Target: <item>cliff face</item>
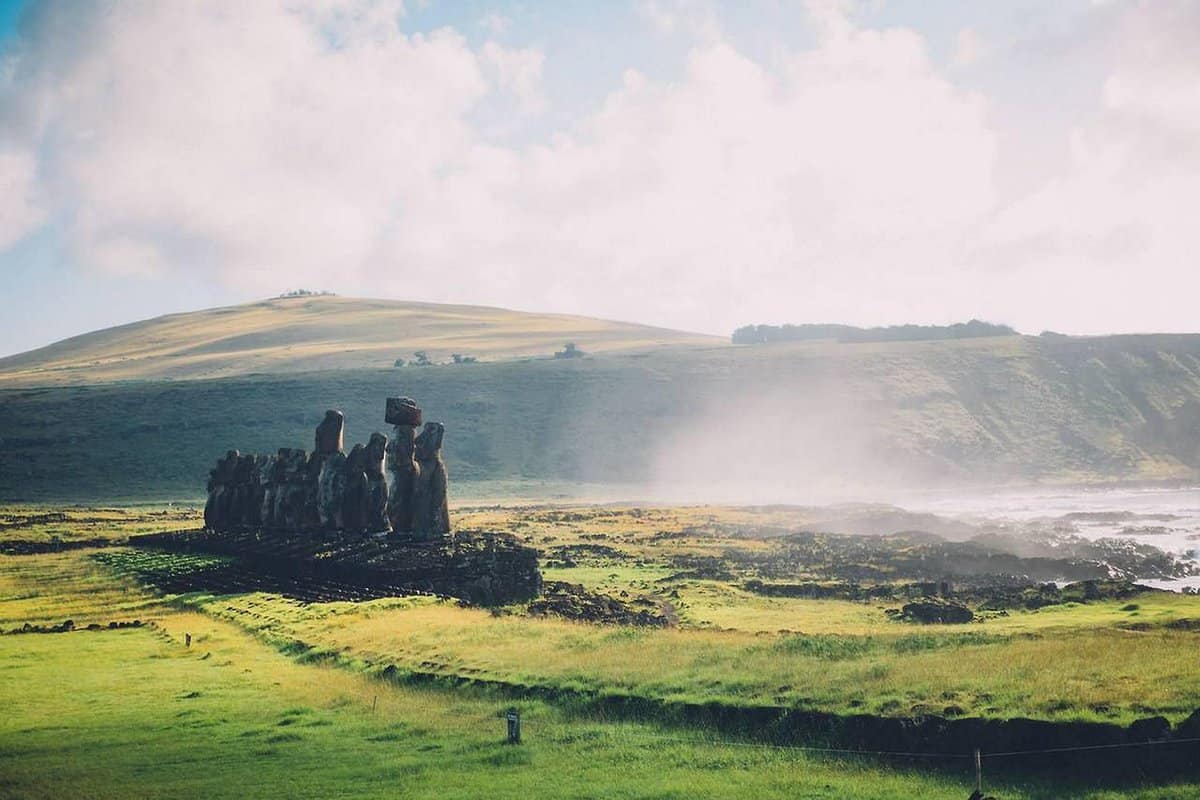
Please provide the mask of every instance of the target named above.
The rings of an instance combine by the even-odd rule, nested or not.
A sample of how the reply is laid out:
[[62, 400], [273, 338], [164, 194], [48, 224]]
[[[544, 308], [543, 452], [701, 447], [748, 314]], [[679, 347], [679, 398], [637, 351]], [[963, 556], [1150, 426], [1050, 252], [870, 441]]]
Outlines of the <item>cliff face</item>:
[[214, 454], [235, 448], [258, 453], [307, 445], [321, 414], [279, 410], [342, 408], [351, 441], [369, 437], [380, 396], [403, 393], [421, 396], [427, 414], [455, 430], [444, 455], [452, 481], [543, 480], [700, 489], [775, 486], [782, 491], [832, 480], [871, 486], [897, 484], [1174, 479], [1200, 476], [1200, 337], [1195, 334], [1091, 338], [1004, 337], [943, 342], [829, 343], [677, 348], [649, 353], [420, 368], [315, 372], [296, 375], [0, 391], [0, 500], [167, 497], [196, 498]]

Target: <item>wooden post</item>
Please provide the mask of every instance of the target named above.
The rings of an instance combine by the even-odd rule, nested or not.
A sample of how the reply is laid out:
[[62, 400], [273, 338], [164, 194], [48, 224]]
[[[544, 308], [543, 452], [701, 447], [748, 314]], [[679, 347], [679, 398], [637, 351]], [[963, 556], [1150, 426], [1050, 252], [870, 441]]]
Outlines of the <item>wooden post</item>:
[[981, 754], [980, 749], [976, 748], [974, 751], [975, 775], [975, 784], [976, 794], [982, 794], [981, 759]]
[[506, 714], [507, 728], [507, 740], [509, 744], [521, 744], [520, 716], [518, 710], [514, 708], [510, 708]]
[[185, 633], [185, 647], [190, 648], [191, 645], [192, 637], [190, 633]]
[[378, 697], [376, 694], [373, 698], [372, 709], [372, 713], [374, 714], [376, 710], [377, 701]]

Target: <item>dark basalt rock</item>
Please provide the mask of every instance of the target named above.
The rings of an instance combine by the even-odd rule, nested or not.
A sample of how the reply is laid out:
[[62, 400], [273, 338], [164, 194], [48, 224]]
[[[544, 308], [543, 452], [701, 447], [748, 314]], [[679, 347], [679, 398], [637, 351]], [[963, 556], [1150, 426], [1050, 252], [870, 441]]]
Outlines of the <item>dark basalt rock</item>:
[[927, 624], [957, 624], [973, 622], [974, 613], [966, 606], [956, 602], [934, 598], [924, 598], [924, 599], [906, 604], [901, 608], [899, 616], [904, 620]]
[[582, 585], [563, 582], [551, 582], [544, 585], [543, 596], [531, 603], [528, 608], [529, 613], [536, 616], [551, 615], [573, 620], [606, 624], [616, 624], [649, 627], [668, 627], [673, 625], [673, 619], [663, 608], [646, 600], [650, 608], [636, 608], [630, 604], [609, 596], [590, 592]]
[[1128, 731], [1128, 737], [1131, 742], [1145, 742], [1166, 740], [1172, 735], [1172, 729], [1169, 720], [1161, 716], [1156, 716], [1137, 720], [1130, 725]]
[[422, 424], [422, 412], [413, 399], [405, 397], [388, 397], [385, 403], [385, 422], [392, 425], [403, 425], [416, 428]]
[[[198, 552], [234, 556], [238, 573], [263, 576], [263, 586], [275, 586], [298, 582], [328, 584], [360, 589], [364, 597], [428, 594], [456, 597], [480, 605], [499, 605], [528, 601], [538, 596], [543, 586], [536, 552], [507, 534], [483, 532], [459, 532], [451, 539], [433, 542], [420, 542], [399, 538], [343, 536], [333, 537], [317, 532], [264, 534], [259, 531], [237, 531], [219, 532], [205, 530], [144, 535], [131, 538], [130, 545], [179, 552]], [[198, 589], [172, 586], [178, 591]], [[246, 592], [243, 579], [237, 590]]]

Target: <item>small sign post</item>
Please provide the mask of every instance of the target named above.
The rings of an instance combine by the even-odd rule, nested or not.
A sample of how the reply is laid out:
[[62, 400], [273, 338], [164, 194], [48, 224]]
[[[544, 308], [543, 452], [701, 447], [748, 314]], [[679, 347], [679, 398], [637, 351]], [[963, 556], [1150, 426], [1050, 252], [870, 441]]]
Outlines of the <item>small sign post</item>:
[[521, 739], [520, 716], [518, 710], [514, 708], [510, 708], [506, 713], [507, 729], [507, 742], [510, 744], [520, 744]]

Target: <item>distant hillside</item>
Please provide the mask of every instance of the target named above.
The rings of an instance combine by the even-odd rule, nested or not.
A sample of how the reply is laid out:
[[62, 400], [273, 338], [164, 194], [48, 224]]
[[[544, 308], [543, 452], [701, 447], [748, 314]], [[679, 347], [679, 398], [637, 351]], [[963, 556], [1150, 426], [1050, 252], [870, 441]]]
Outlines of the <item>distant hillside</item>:
[[641, 325], [574, 316], [526, 313], [495, 308], [319, 296], [276, 298], [246, 305], [164, 316], [74, 337], [30, 352], [0, 359], [0, 386], [31, 385], [74, 385], [118, 381], [212, 378], [251, 374], [391, 367], [397, 359], [413, 360], [415, 351], [424, 351], [431, 361], [450, 361], [454, 353], [484, 361], [528, 357], [549, 357], [570, 341], [587, 354], [720, 342], [712, 337]]
[[382, 398], [393, 393], [418, 397], [430, 419], [446, 422], [446, 460], [459, 497], [469, 481], [505, 481], [519, 488], [526, 481], [599, 483], [622, 487], [613, 493], [693, 499], [806, 502], [828, 490], [849, 487], [871, 497], [890, 486], [1129, 480], [1196, 479], [1200, 474], [1200, 335], [1154, 335], [1087, 338], [1013, 336], [942, 341], [847, 344], [812, 342], [760, 347], [685, 347], [567, 359], [545, 359], [424, 368], [352, 370], [86, 387], [0, 389], [0, 500], [81, 499], [104, 497], [199, 497], [210, 464], [227, 448], [270, 453], [280, 446], [312, 447], [312, 431], [327, 407], [346, 411], [348, 441], [363, 441], [374, 430], [384, 431]]
[[737, 344], [764, 344], [782, 342], [832, 340], [844, 343], [862, 342], [909, 341], [924, 341], [1018, 335], [1010, 326], [989, 323], [974, 319], [966, 323], [957, 323], [945, 326], [911, 324], [866, 328], [839, 324], [761, 325], [751, 325], [738, 328], [732, 335], [732, 343]]

